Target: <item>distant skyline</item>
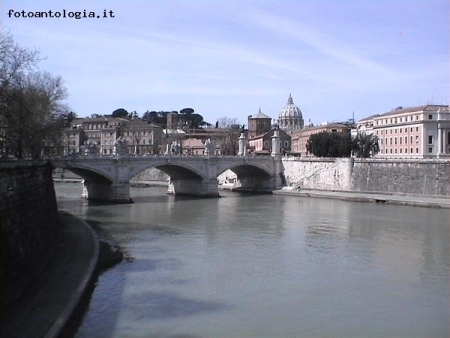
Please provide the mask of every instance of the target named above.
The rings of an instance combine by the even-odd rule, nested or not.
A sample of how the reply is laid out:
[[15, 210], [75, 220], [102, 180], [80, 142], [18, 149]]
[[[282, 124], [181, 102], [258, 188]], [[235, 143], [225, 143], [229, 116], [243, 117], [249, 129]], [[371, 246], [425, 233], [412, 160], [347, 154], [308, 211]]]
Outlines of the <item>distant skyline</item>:
[[[316, 0], [277, 1], [273, 0], [162, 1], [157, 0], [59, 1], [4, 0], [0, 5], [3, 30], [9, 31], [22, 47], [38, 49], [45, 59], [39, 63], [39, 69], [62, 77], [69, 92], [67, 104], [81, 117], [97, 114], [110, 114], [117, 108], [135, 111], [141, 116], [146, 111], [177, 111], [189, 107], [213, 124], [221, 117], [235, 118], [246, 125], [248, 115], [256, 115], [260, 110], [275, 120], [291, 94], [295, 104], [301, 109], [305, 122], [344, 121], [353, 117], [358, 120], [373, 114], [384, 113], [399, 106], [409, 107], [427, 104], [449, 104], [449, 0]], [[102, 18], [17, 18], [14, 14], [22, 11], [29, 12], [80, 12], [81, 16], [94, 12]]]

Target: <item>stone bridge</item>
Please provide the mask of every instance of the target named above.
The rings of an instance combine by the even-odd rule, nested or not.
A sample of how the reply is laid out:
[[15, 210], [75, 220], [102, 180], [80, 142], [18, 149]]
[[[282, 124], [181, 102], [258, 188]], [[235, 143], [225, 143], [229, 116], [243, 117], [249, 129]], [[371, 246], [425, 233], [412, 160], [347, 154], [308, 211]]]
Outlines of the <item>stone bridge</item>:
[[54, 167], [70, 170], [84, 179], [84, 196], [91, 200], [99, 200], [120, 203], [131, 202], [129, 181], [135, 176], [144, 170], [155, 167], [170, 176], [168, 193], [190, 195], [218, 197], [218, 184], [217, 177], [226, 170], [231, 169], [237, 175], [238, 181], [235, 186], [236, 190], [256, 191], [271, 191], [281, 187], [283, 179], [283, 167], [280, 154], [272, 154], [272, 156], [180, 156], [163, 155], [145, 156], [113, 155], [109, 156], [71, 156], [55, 158], [50, 160]]

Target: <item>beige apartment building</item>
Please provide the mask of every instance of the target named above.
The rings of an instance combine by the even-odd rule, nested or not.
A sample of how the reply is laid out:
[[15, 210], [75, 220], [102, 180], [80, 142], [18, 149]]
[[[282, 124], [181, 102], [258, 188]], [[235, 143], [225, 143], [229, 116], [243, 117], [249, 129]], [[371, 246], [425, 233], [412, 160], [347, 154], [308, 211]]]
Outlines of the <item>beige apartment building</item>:
[[357, 125], [359, 131], [374, 134], [378, 137], [380, 150], [376, 157], [394, 158], [439, 158], [450, 157], [450, 113], [448, 105], [426, 105], [418, 107], [406, 108], [399, 107], [392, 111], [379, 115], [375, 115], [359, 121]]
[[130, 120], [121, 118], [115, 118], [108, 116], [101, 116], [99, 117], [78, 119], [73, 123], [72, 127], [64, 130], [62, 136], [63, 142], [63, 149], [62, 154], [67, 155], [73, 154], [88, 155], [113, 155], [115, 152], [116, 140], [121, 136], [126, 142], [128, 154], [134, 154], [145, 155], [158, 153], [163, 142], [164, 133], [161, 127], [147, 123], [138, 118]]
[[147, 123], [147, 122], [137, 118], [129, 121], [121, 126], [120, 131], [120, 135], [126, 140], [128, 152], [129, 154], [144, 155], [156, 154], [160, 151], [159, 147], [163, 145], [163, 129], [159, 126]]

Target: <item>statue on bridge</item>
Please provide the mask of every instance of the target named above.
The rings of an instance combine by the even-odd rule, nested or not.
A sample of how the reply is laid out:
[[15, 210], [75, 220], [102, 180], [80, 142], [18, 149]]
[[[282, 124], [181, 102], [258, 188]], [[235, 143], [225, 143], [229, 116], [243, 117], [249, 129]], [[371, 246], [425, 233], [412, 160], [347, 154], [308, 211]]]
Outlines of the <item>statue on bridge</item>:
[[174, 142], [173, 140], [169, 147], [169, 144], [167, 144], [167, 146], [165, 154], [174, 156], [176, 155], [180, 155], [182, 151], [181, 149], [181, 145], [179, 140], [175, 140]]
[[114, 153], [116, 155], [124, 155], [128, 153], [127, 150], [127, 142], [122, 135], [118, 137], [115, 142]]
[[84, 154], [89, 156], [90, 155], [98, 155], [98, 149], [97, 142], [92, 140], [88, 140], [84, 142]]
[[205, 156], [214, 156], [215, 154], [216, 142], [215, 140], [207, 139], [204, 144], [205, 148]]

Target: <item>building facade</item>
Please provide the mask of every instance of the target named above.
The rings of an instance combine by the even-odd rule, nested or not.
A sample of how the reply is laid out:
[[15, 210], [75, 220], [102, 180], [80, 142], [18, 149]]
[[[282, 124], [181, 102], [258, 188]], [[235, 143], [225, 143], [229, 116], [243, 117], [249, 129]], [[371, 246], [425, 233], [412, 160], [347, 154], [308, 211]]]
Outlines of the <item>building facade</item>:
[[156, 154], [160, 152], [160, 148], [163, 144], [163, 129], [159, 126], [148, 123], [138, 118], [135, 118], [123, 124], [120, 128], [120, 134], [126, 141], [128, 153], [136, 155], [145, 155]]
[[255, 116], [251, 116], [253, 115], [248, 116], [248, 135], [249, 139], [251, 139], [257, 136], [265, 133], [271, 130], [271, 123], [272, 119], [268, 116], [261, 112], [261, 109], [259, 109], [259, 113]]
[[67, 128], [62, 131], [62, 155], [79, 155], [82, 150], [82, 145], [84, 144], [85, 138], [84, 130], [80, 127], [74, 126], [71, 128]]
[[357, 125], [359, 130], [367, 132], [371, 132], [377, 136], [379, 140], [379, 153], [375, 156], [389, 158], [393, 157], [410, 158], [439, 158], [450, 157], [450, 113], [448, 105], [425, 105], [411, 108], [405, 108], [399, 107], [392, 111], [361, 120]]
[[150, 124], [138, 118], [134, 118], [131, 120], [106, 116], [92, 118], [78, 119], [73, 123], [72, 127], [64, 130], [62, 134], [63, 155], [79, 154], [82, 155], [115, 155], [116, 141], [121, 136], [125, 141], [127, 152], [130, 154], [138, 154], [142, 155], [159, 153], [163, 142], [163, 131], [161, 127]]
[[262, 155], [270, 155], [272, 152], [272, 138], [275, 132], [278, 131], [279, 138], [280, 142], [280, 149], [281, 154], [286, 154], [290, 152], [291, 148], [291, 136], [282, 130], [277, 127], [275, 127], [262, 134], [252, 138], [248, 140], [248, 145], [247, 149], [249, 154]]

